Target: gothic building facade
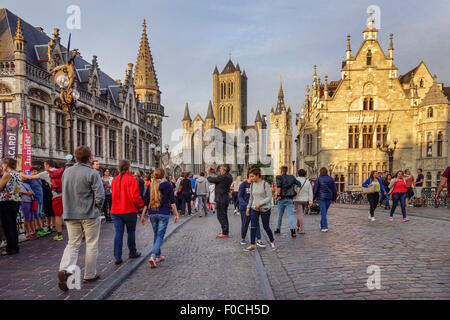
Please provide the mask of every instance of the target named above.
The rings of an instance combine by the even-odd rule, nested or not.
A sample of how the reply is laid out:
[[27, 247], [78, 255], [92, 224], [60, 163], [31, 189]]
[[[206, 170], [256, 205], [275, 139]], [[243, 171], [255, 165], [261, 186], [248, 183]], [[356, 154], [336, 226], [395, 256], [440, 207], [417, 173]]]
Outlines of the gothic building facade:
[[[239, 64], [234, 65], [230, 59], [220, 74], [216, 65], [213, 74], [213, 99], [209, 103], [204, 120], [198, 113], [192, 121], [188, 104], [186, 104], [184, 116], [182, 120], [183, 133], [182, 142], [183, 162], [182, 166], [184, 171], [188, 171], [198, 174], [211, 166], [216, 167], [222, 163], [230, 164], [231, 172], [234, 176], [239, 175], [244, 175], [250, 165], [261, 160], [260, 154], [267, 155], [264, 130], [268, 128], [264, 117], [258, 111], [253, 125], [247, 125], [247, 77], [245, 70], [241, 72]], [[244, 141], [245, 148], [239, 142], [240, 138]], [[213, 141], [213, 146], [210, 145], [209, 140]], [[209, 154], [213, 157], [204, 156]], [[243, 160], [239, 161], [241, 155]], [[214, 138], [209, 136], [214, 134]], [[240, 131], [243, 135], [239, 136]], [[211, 152], [207, 153], [209, 148]]]
[[[114, 80], [100, 69], [95, 55], [89, 63], [77, 55], [75, 59], [76, 78], [75, 88], [80, 94], [77, 104], [76, 118], [73, 127], [74, 146], [86, 145], [91, 147], [94, 159], [98, 159], [103, 167], [116, 168], [120, 159], [129, 159], [133, 170], [146, 170], [160, 165], [162, 120], [164, 116], [164, 108], [161, 104], [161, 95], [150, 49], [144, 19], [141, 41], [134, 71], [132, 62], [128, 64], [124, 80]], [[22, 119], [26, 119], [31, 133], [33, 154], [32, 159], [35, 164], [41, 164], [46, 159], [53, 159], [61, 164], [65, 162], [65, 157], [69, 152], [69, 130], [66, 123], [67, 115], [54, 104], [59, 94], [59, 88], [55, 85], [50, 71], [55, 67], [64, 63], [66, 58], [66, 49], [61, 43], [59, 29], [55, 28], [51, 38], [39, 27], [33, 27], [6, 9], [0, 9], [0, 119], [7, 113], [19, 113]], [[21, 156], [21, 150], [19, 146], [19, 161]]]
[[297, 119], [296, 154], [297, 168], [306, 168], [311, 176], [317, 176], [318, 168], [327, 167], [338, 184], [340, 191], [360, 189], [360, 186], [372, 170], [384, 171], [389, 169], [389, 160], [387, 155], [382, 149], [386, 147], [395, 148], [392, 171], [409, 168], [416, 176], [416, 169], [423, 168], [426, 186], [436, 186], [442, 173], [449, 164], [449, 142], [448, 138], [450, 118], [449, 111], [450, 88], [438, 82], [436, 75], [432, 75], [423, 61], [417, 67], [403, 75], [398, 76], [398, 69], [394, 63], [393, 34], [390, 35], [390, 44], [386, 55], [378, 42], [378, 31], [374, 26], [374, 20], [370, 18], [367, 27], [363, 32], [363, 41], [355, 55], [351, 51], [349, 35], [347, 39], [346, 56], [342, 62], [341, 79], [329, 83], [326, 74], [324, 84], [319, 80], [315, 66], [311, 91], [307, 85], [305, 102], [302, 107], [301, 117]]

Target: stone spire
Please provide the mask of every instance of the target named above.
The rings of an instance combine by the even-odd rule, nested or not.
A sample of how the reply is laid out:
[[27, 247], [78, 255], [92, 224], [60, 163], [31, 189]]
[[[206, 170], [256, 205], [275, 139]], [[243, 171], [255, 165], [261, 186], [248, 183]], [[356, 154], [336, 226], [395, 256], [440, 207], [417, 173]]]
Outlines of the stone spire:
[[278, 94], [278, 98], [276, 110], [276, 113], [280, 113], [283, 110], [285, 110], [284, 93], [283, 91], [281, 79], [280, 80], [280, 86]]
[[215, 119], [212, 106], [211, 100], [209, 100], [209, 102], [207, 114], [205, 119]]
[[25, 40], [24, 37], [22, 28], [21, 24], [21, 20], [19, 17], [17, 21], [16, 31], [14, 39], [21, 40]]
[[389, 52], [389, 58], [392, 59], [393, 59], [393, 49], [394, 51], [393, 42], [393, 33], [391, 33], [390, 36]]
[[219, 74], [219, 72], [217, 66], [216, 64], [213, 74]]
[[153, 60], [150, 48], [146, 30], [146, 22], [144, 18], [143, 24], [143, 28], [139, 50], [135, 69], [134, 84], [136, 89], [149, 89], [159, 91], [158, 80], [155, 72]]
[[346, 54], [346, 58], [348, 61], [351, 57], [351, 53], [350, 40], [350, 35], [347, 35], [347, 45]]
[[317, 72], [316, 68], [317, 69], [316, 65], [314, 65], [313, 81], [312, 88], [312, 93], [313, 97], [315, 97], [317, 93]]
[[188, 104], [186, 101], [184, 116], [182, 121], [192, 121], [190, 116]]
[[324, 91], [324, 98], [327, 99], [328, 99], [328, 77], [329, 76], [325, 75]]

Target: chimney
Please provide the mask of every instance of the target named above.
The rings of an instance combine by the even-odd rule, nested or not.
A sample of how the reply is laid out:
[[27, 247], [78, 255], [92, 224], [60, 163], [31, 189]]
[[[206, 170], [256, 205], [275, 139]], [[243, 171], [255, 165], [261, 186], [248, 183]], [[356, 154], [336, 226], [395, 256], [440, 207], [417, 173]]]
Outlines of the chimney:
[[41, 32], [44, 32], [44, 29], [41, 27], [39, 26], [35, 28], [37, 29], [37, 30]]
[[114, 81], [118, 84], [121, 84], [121, 80], [119, 79], [118, 79]]

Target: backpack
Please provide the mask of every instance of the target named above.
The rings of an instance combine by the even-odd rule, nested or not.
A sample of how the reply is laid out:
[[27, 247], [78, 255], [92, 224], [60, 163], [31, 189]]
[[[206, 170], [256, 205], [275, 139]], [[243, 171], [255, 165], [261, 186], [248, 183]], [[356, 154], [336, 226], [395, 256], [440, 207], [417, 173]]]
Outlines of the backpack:
[[57, 193], [61, 193], [62, 191], [62, 177], [64, 170], [65, 169], [61, 168], [56, 170], [50, 171], [48, 171], [52, 183], [51, 190]]
[[43, 200], [46, 201], [51, 201], [53, 197], [52, 190], [50, 186], [46, 180], [40, 179], [42, 184], [43, 196]]

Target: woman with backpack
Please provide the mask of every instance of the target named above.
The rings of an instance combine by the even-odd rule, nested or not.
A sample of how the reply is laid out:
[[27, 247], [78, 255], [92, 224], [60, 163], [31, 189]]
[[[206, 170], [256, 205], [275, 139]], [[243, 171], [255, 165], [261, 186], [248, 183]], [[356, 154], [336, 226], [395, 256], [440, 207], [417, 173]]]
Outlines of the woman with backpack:
[[20, 202], [20, 185], [21, 181], [19, 173], [16, 170], [17, 160], [10, 158], [4, 158], [1, 164], [3, 171], [3, 175], [0, 181], [0, 219], [1, 219], [7, 244], [5, 250], [0, 253], [0, 255], [9, 255], [19, 253], [17, 221], [17, 216], [19, 212]]
[[374, 213], [379, 203], [380, 195], [388, 195], [384, 187], [381, 179], [376, 171], [372, 171], [369, 177], [362, 185], [363, 188], [366, 188], [367, 192], [367, 198], [370, 205], [369, 214], [368, 218], [372, 221], [375, 221]]
[[270, 184], [261, 178], [261, 168], [254, 168], [249, 171], [250, 191], [250, 196], [247, 207], [246, 215], [251, 217], [251, 245], [243, 250], [248, 251], [254, 251], [256, 244], [256, 237], [257, 229], [259, 226], [259, 219], [261, 218], [262, 223], [270, 242], [270, 246], [273, 251], [276, 250], [273, 233], [270, 227], [270, 221], [272, 192]]
[[296, 179], [301, 183], [300, 191], [297, 196], [294, 200], [294, 204], [297, 215], [297, 225], [296, 229], [299, 234], [305, 234], [304, 223], [303, 216], [304, 218], [304, 213], [306, 206], [312, 207], [313, 201], [313, 191], [312, 186], [310, 180], [306, 176], [306, 171], [303, 169], [298, 169], [298, 176]]
[[129, 251], [129, 258], [132, 259], [140, 257], [141, 253], [136, 250], [135, 233], [137, 221], [138, 209], [144, 207], [144, 203], [141, 196], [138, 182], [134, 176], [130, 173], [130, 162], [126, 160], [121, 160], [119, 163], [119, 175], [114, 178], [111, 184], [112, 198], [111, 216], [113, 221], [115, 230], [114, 249], [115, 264], [122, 264], [122, 251], [124, 230], [126, 227], [128, 238], [127, 243]]
[[[161, 254], [161, 245], [162, 245], [169, 221], [171, 211], [175, 214], [174, 223], [177, 223], [179, 219], [178, 211], [175, 205], [174, 190], [170, 182], [165, 179], [165, 171], [162, 169], [156, 169], [154, 172], [154, 177], [152, 182], [149, 187], [150, 190], [145, 192], [144, 201], [145, 206], [141, 218], [142, 225], [145, 225], [145, 219], [144, 214], [148, 211], [154, 234], [154, 238], [152, 252], [149, 261], [151, 268], [155, 268], [157, 263], [158, 263], [166, 259]], [[187, 178], [186, 180], [190, 182]]]

